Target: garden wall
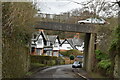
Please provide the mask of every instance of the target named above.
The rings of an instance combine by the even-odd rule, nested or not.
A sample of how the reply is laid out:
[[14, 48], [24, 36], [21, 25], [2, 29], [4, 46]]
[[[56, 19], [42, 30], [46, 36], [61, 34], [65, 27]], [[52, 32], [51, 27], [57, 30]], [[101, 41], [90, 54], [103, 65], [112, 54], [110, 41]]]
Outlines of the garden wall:
[[38, 63], [43, 64], [47, 66], [57, 65], [61, 64], [64, 64], [64, 60], [62, 58], [53, 56], [44, 56], [36, 55], [32, 55], [30, 56], [31, 60], [31, 63]]

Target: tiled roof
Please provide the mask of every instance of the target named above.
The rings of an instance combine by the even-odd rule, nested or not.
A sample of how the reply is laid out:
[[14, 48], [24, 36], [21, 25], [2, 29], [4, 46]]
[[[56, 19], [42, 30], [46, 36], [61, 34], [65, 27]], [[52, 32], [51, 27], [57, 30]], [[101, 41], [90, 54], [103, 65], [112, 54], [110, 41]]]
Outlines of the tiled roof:
[[52, 42], [53, 45], [57, 37], [57, 35], [47, 35], [47, 40], [51, 42]]
[[76, 46], [77, 45], [78, 46], [82, 46], [83, 42], [83, 40], [81, 39], [72, 38], [70, 39], [66, 39], [63, 41], [62, 42], [61, 46], [65, 41], [69, 41], [67, 42], [74, 48], [72, 49], [76, 49], [75, 45]]
[[73, 48], [73, 49], [77, 49], [75, 47], [72, 39], [66, 39], [71, 45]]
[[74, 38], [72, 39], [74, 47], [76, 45], [82, 46], [83, 40], [81, 39], [76, 39]]
[[62, 39], [60, 40], [61, 44], [64, 40]]
[[66, 39], [70, 42], [68, 43], [71, 43], [73, 46], [78, 45], [82, 46], [83, 40], [81, 39], [71, 38], [73, 39]]
[[44, 38], [47, 39], [45, 35], [44, 31], [40, 31], [33, 33], [33, 36], [35, 33], [36, 37], [31, 39], [33, 41], [37, 41], [40, 35], [43, 34]]

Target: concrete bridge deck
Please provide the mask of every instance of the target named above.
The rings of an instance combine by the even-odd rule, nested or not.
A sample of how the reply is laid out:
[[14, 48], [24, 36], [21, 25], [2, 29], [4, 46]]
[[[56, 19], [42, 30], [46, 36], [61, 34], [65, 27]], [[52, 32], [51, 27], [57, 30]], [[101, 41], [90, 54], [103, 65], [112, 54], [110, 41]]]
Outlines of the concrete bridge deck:
[[96, 27], [92, 25], [88, 24], [90, 25], [86, 24], [74, 24], [66, 23], [52, 22], [37, 22], [35, 26], [34, 24], [35, 29], [40, 29], [51, 30], [64, 31], [71, 32], [75, 32], [88, 33], [96, 33]]

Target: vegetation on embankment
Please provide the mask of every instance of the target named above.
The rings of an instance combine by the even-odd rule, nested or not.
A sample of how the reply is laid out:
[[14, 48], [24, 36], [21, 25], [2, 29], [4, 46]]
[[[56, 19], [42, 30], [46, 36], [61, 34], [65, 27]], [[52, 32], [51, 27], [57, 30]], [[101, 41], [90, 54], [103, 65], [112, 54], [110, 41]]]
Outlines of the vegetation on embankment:
[[[81, 56], [79, 55], [83, 56], [83, 53], [78, 50], [72, 49], [70, 50], [64, 51], [60, 51], [60, 55], [61, 54], [64, 56], [65, 64], [71, 64], [76, 60], [82, 61], [82, 57], [80, 60], [80, 58], [76, 58], [78, 55]], [[73, 57], [75, 58], [72, 60], [70, 60], [71, 55]]]
[[109, 54], [107, 54], [99, 50], [96, 50], [95, 53], [96, 62], [97, 66], [96, 65], [97, 71], [98, 72], [105, 76], [108, 76], [112, 74], [112, 69], [111, 71], [112, 66], [112, 62], [111, 62]]
[[114, 69], [114, 71], [112, 71], [113, 74], [115, 78], [120, 78], [120, 68], [119, 70], [120, 63], [119, 65], [120, 57], [120, 22], [117, 28], [116, 28], [113, 34], [114, 34], [114, 38], [111, 43], [111, 45], [109, 49], [110, 58], [112, 62], [112, 69]]
[[3, 2], [2, 5], [2, 22], [3, 26], [2, 31], [2, 49], [2, 55], [3, 59], [2, 72], [3, 78], [20, 78], [25, 75], [25, 74], [28, 70], [30, 66], [28, 65], [30, 64], [29, 57], [29, 45], [28, 45], [31, 39], [31, 35], [34, 30], [32, 27], [33, 23], [34, 25], [35, 20], [34, 16], [36, 13], [37, 12], [32, 3], [21, 2]]
[[78, 55], [83, 55], [83, 53], [78, 50], [72, 49], [70, 50], [64, 51], [60, 51], [60, 55], [61, 54], [64, 56], [69, 57], [70, 55], [74, 55], [76, 57]]
[[120, 29], [116, 27], [118, 26], [118, 22], [117, 24], [117, 18], [110, 18], [106, 20], [111, 24], [103, 25], [98, 25], [97, 41], [97, 50], [95, 52], [95, 58], [96, 58], [94, 66], [96, 66], [95, 70], [93, 71], [97, 72], [96, 71], [101, 74], [108, 77], [113, 77], [114, 75], [114, 70], [115, 72], [114, 68], [115, 64], [115, 59], [116, 51], [118, 52], [119, 49], [120, 51], [119, 45], [120, 45], [119, 41], [120, 37], [118, 37], [119, 35]]

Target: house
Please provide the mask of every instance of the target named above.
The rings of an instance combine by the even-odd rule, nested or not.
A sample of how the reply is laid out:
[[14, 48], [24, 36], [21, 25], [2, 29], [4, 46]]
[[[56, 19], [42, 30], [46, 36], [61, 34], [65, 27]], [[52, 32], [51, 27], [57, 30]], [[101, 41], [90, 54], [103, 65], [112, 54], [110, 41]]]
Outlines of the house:
[[76, 48], [74, 49], [76, 49], [82, 52], [83, 52], [84, 48], [83, 50], [84, 44], [84, 43], [82, 39], [74, 38], [72, 39], [73, 43], [72, 45]]
[[76, 48], [72, 45], [72, 40], [70, 39], [66, 39], [63, 41], [62, 42], [60, 45], [60, 51], [64, 51], [74, 49]]
[[43, 49], [46, 44], [47, 40], [46, 42], [46, 37], [43, 31], [39, 31], [35, 33], [34, 32], [33, 37], [31, 41], [31, 54], [38, 55], [42, 55], [44, 50], [45, 49]]
[[50, 50], [46, 49], [45, 50], [46, 53], [44, 54], [51, 56], [57, 56], [58, 58], [59, 54], [60, 46], [59, 48], [60, 43], [59, 36], [55, 35], [47, 35], [47, 40], [48, 46], [47, 44], [46, 48], [50, 48], [48, 49]]
[[84, 50], [80, 47], [83, 47], [83, 40], [76, 38], [72, 38], [70, 39], [65, 39], [64, 41], [60, 40], [63, 42], [60, 44], [60, 51], [63, 51], [72, 49], [76, 49], [80, 51], [82, 51]]
[[36, 55], [42, 55], [53, 56], [57, 56], [58, 58], [59, 54], [60, 46], [59, 48], [60, 43], [59, 36], [55, 35], [45, 35], [43, 31], [39, 31], [33, 34], [33, 38], [31, 40], [31, 54]]
[[48, 56], [52, 56], [53, 50], [53, 48], [48, 36], [47, 34], [46, 39], [46, 43], [47, 43], [44, 47], [44, 53], [43, 54]]
[[59, 52], [60, 50], [63, 51], [74, 49], [76, 49], [82, 52], [83, 52], [83, 46], [84, 48], [83, 44], [83, 40], [77, 38], [78, 36], [73, 38], [62, 40], [59, 39], [59, 36], [55, 35], [45, 35], [44, 31], [43, 30], [39, 30], [41, 31], [36, 32], [33, 34], [33, 38], [31, 40], [31, 54], [36, 55], [42, 55], [53, 56], [57, 56], [57, 57], [59, 56]]

